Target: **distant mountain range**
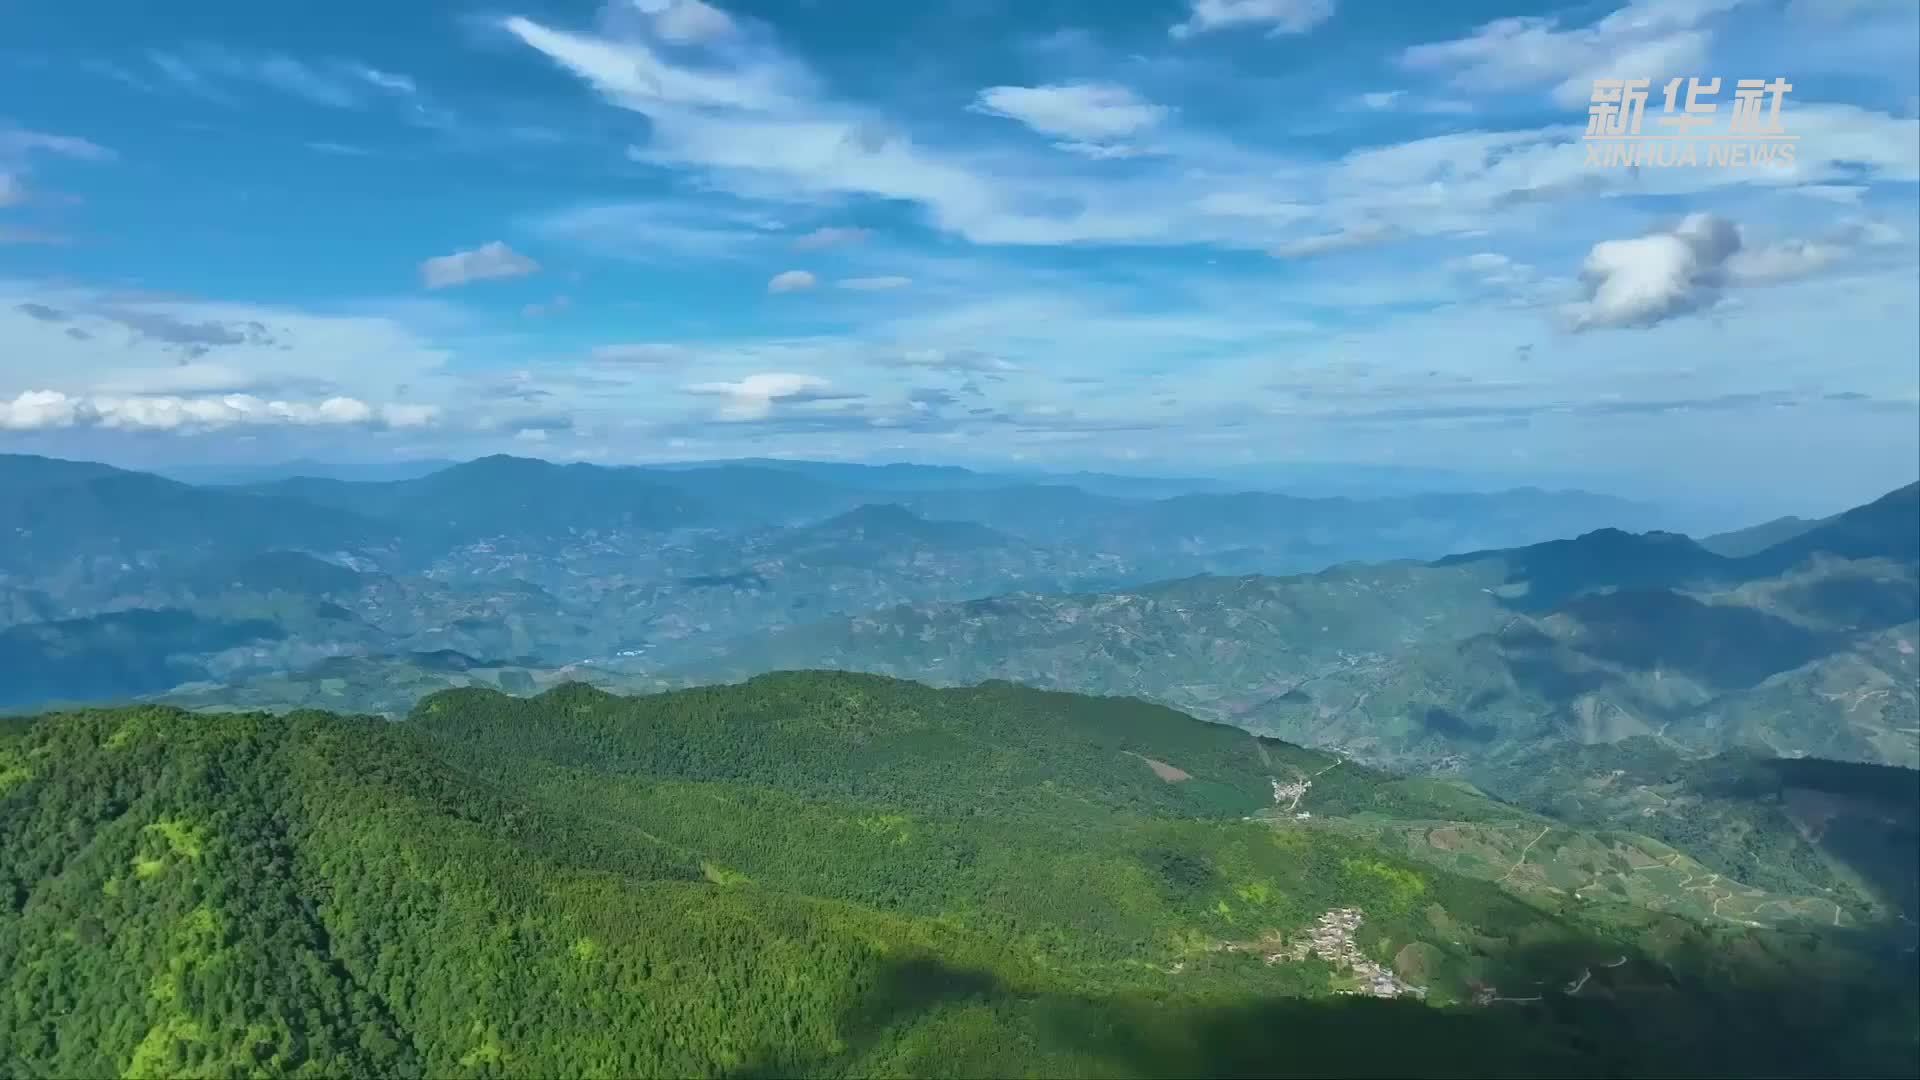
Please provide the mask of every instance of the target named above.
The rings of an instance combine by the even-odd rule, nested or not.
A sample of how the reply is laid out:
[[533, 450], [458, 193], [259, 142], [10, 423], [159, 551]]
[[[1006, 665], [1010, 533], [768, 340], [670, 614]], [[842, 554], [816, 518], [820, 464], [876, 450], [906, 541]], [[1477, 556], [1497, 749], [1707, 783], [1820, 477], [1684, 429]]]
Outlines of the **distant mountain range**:
[[1915, 647], [1920, 644], [1920, 486], [1916, 484], [1739, 559], [1719, 556], [1682, 536], [1601, 530], [1571, 540], [1451, 556], [1434, 562], [1344, 566], [1302, 577], [1196, 578], [1107, 594], [1030, 595], [896, 607], [715, 646], [683, 674], [694, 682], [784, 668], [843, 667], [959, 685], [1001, 677], [1057, 689], [1133, 694], [1312, 745], [1331, 746], [1383, 763], [1429, 769], [1529, 752], [1555, 742], [1594, 743], [1649, 733], [1699, 752], [1740, 747], [1913, 766], [1920, 763]]
[[579, 677], [614, 687], [669, 686], [792, 668], [847, 668], [957, 685], [1002, 678], [1053, 688], [1127, 694], [1396, 767], [1453, 772], [1542, 750], [1649, 735], [1692, 754], [1740, 748], [1905, 765], [1920, 764], [1915, 695], [1920, 512], [1915, 485], [1824, 521], [1712, 539], [1732, 556], [1677, 534], [1614, 527], [1645, 509], [1596, 495], [1523, 490], [1490, 495], [1307, 499], [1261, 492], [1122, 499], [1065, 486], [1001, 487], [963, 469], [755, 463], [633, 469], [490, 457], [410, 479], [372, 482], [301, 478], [250, 486], [198, 487], [95, 464], [0, 457], [0, 502], [17, 525], [0, 561], [0, 652], [16, 675], [0, 683], [0, 707], [159, 695], [199, 705], [319, 705], [398, 712], [431, 688], [474, 683], [524, 691]]
[[[164, 692], [175, 687], [283, 681], [324, 662], [458, 651], [480, 669], [619, 664], [655, 670], [703, 655], [718, 641], [896, 604], [964, 600], [1012, 590], [1051, 592], [1111, 589], [1198, 573], [1295, 572], [1358, 559], [1429, 558], [1467, 547], [1526, 543], [1604, 524], [1657, 520], [1656, 509], [1573, 491], [1313, 500], [1264, 492], [1170, 494], [1187, 482], [1083, 474], [1080, 478], [1110, 493], [947, 467], [759, 461], [648, 468], [562, 465], [502, 455], [382, 481], [305, 476], [203, 487], [95, 464], [0, 456], [0, 511], [13, 530], [0, 555], [0, 644], [16, 662], [44, 669], [33, 681], [0, 682], [0, 707]], [[168, 633], [150, 638], [127, 630], [127, 611], [167, 612]], [[1156, 498], [1111, 494], [1126, 487]]]

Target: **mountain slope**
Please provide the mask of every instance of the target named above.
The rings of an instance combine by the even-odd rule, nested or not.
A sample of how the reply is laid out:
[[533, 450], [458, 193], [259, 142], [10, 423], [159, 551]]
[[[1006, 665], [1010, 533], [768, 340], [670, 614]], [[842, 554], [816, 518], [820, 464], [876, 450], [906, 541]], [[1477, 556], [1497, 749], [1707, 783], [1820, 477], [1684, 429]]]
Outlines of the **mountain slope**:
[[1750, 573], [1781, 573], [1817, 555], [1854, 559], [1886, 558], [1904, 564], [1920, 563], [1920, 482], [1893, 491], [1873, 502], [1838, 514], [1804, 533], [1763, 550], [1744, 561]]
[[[1235, 811], [1263, 798], [1253, 776], [1325, 758], [1132, 703], [1060, 698], [1002, 686], [959, 694], [849, 676], [799, 675], [657, 698], [616, 699], [574, 686], [529, 702], [463, 691], [428, 700], [412, 723], [395, 725], [318, 714], [199, 717], [154, 708], [73, 713], [0, 729], [0, 1067], [10, 1075], [171, 1075], [242, 1072], [324, 1075], [1552, 1075], [1642, 1073], [1898, 1074], [1915, 1060], [1908, 988], [1837, 934], [1814, 938], [1702, 927], [1620, 906], [1547, 908], [1382, 851], [1338, 828], [1241, 820]], [[1359, 816], [1483, 809], [1491, 823], [1516, 813], [1451, 791], [1429, 793], [1343, 766], [1317, 776], [1304, 798], [1344, 798]], [[1425, 986], [1428, 1003], [1332, 998], [1358, 981], [1379, 994]], [[1550, 1000], [1539, 1007], [1467, 1003], [1504, 992]]]
[[[1914, 560], [1897, 558], [1914, 526], [1904, 517], [1911, 490], [1845, 515], [1785, 546], [1744, 559], [1725, 559], [1678, 535], [1599, 531], [1571, 540], [1449, 557], [1434, 563], [1347, 567], [1293, 578], [1199, 578], [1098, 595], [1016, 595], [971, 602], [898, 607], [740, 640], [676, 674], [685, 679], [734, 678], [769, 669], [835, 667], [961, 684], [1000, 677], [1054, 689], [1134, 694], [1289, 739], [1414, 768], [1445, 768], [1464, 760], [1492, 760], [1553, 741], [1600, 742], [1655, 732], [1701, 752], [1743, 746], [1911, 766], [1920, 763], [1912, 674], [1917, 636], [1901, 629], [1920, 618], [1920, 580]], [[1848, 697], [1840, 672], [1863, 680], [1871, 695]]]
[[6, 523], [7, 543], [0, 547], [0, 574], [35, 576], [60, 584], [85, 584], [91, 579], [120, 570], [122, 563], [173, 565], [276, 548], [324, 551], [382, 545], [392, 539], [392, 530], [368, 518], [290, 498], [193, 487], [151, 475], [90, 464], [16, 455], [0, 455], [0, 520]]
[[1738, 558], [1749, 556], [1804, 534], [1822, 524], [1821, 519], [1807, 519], [1794, 516], [1786, 516], [1745, 528], [1707, 536], [1698, 540], [1701, 546], [1723, 557]]
[[707, 513], [700, 503], [681, 489], [641, 470], [604, 468], [587, 464], [557, 465], [538, 460], [498, 455], [456, 465], [416, 479], [368, 483], [298, 477], [249, 490], [292, 497], [406, 525], [419, 532], [419, 542], [469, 543], [494, 537], [542, 537], [588, 531], [669, 529], [699, 522]]

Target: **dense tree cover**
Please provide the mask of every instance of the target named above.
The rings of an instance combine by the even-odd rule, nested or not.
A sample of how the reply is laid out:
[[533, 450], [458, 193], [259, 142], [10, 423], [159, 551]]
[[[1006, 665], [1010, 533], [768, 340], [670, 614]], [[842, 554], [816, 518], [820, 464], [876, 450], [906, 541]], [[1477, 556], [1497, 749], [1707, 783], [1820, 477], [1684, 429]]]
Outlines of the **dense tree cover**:
[[[1401, 784], [1312, 753], [1138, 704], [991, 687], [951, 693], [871, 678], [806, 674], [631, 701], [572, 686], [528, 702], [468, 691], [436, 696], [403, 725], [323, 714], [198, 716], [157, 708], [77, 712], [0, 725], [0, 1073], [13, 1076], [288, 1075], [1491, 1075], [1910, 1071], [1916, 1059], [1911, 989], [1873, 974], [1840, 939], [1713, 934], [1672, 919], [1615, 910], [1578, 918], [1525, 905], [1490, 885], [1418, 867], [1331, 831], [1240, 818], [1272, 797], [1268, 776], [1323, 769], [1313, 789], [1368, 811], [1460, 812], [1472, 798], [1453, 788]], [[1338, 905], [1364, 909], [1359, 948], [1430, 988], [1428, 1004], [1328, 998], [1346, 977], [1317, 961], [1264, 964], [1260, 947]], [[1539, 1002], [1475, 1007], [1461, 1001], [1475, 980]], [[1578, 997], [1552, 990], [1587, 973]], [[1144, 757], [1189, 774], [1165, 780]]]

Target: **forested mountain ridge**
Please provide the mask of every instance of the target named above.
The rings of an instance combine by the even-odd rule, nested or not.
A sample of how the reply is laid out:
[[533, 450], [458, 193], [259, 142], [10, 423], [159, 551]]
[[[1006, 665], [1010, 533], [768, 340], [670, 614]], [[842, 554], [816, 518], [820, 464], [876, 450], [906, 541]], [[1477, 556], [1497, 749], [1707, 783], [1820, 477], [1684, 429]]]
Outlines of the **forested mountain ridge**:
[[844, 667], [958, 685], [998, 677], [1050, 688], [1136, 695], [1310, 745], [1337, 747], [1367, 759], [1420, 768], [1494, 759], [1548, 742], [1593, 743], [1649, 733], [1698, 753], [1742, 747], [1910, 766], [1920, 764], [1920, 707], [1914, 691], [1920, 627], [1920, 511], [1912, 485], [1765, 551], [1736, 560], [1718, 556], [1682, 536], [1602, 530], [1571, 540], [1446, 557], [1433, 563], [1348, 566], [1297, 577], [1198, 578], [1103, 594], [1010, 596], [978, 601], [897, 607], [727, 643], [684, 671], [692, 682], [781, 668]]
[[[402, 725], [321, 714], [196, 716], [155, 707], [62, 714], [0, 726], [0, 970], [10, 972], [0, 1031], [9, 1076], [243, 1073], [315, 1075], [1577, 1075], [1631, 1072], [1897, 1075], [1914, 1063], [1913, 989], [1845, 931], [1783, 933], [1701, 925], [1627, 904], [1508, 895], [1496, 887], [1381, 851], [1341, 823], [1446, 818], [1462, 828], [1532, 830], [1531, 817], [1443, 785], [1402, 781], [1141, 703], [1044, 694], [1006, 685], [942, 692], [870, 677], [809, 673], [634, 700], [573, 686], [529, 700], [463, 690], [430, 698]], [[1330, 998], [1356, 983], [1415, 1002]]]

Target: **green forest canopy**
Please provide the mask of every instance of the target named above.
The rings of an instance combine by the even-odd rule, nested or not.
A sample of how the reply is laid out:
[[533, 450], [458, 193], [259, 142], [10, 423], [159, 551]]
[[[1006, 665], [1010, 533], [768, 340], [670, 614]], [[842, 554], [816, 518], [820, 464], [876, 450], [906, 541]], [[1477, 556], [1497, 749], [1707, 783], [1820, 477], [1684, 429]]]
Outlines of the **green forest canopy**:
[[[6, 1075], [1274, 1075], [1913, 1072], [1915, 990], [1868, 941], [1840, 934], [1736, 933], [1632, 909], [1551, 910], [1306, 824], [1245, 819], [1273, 805], [1272, 785], [1315, 773], [1316, 812], [1503, 820], [1522, 813], [1439, 785], [1407, 784], [1318, 754], [1132, 701], [1040, 693], [1002, 684], [949, 692], [871, 677], [805, 672], [646, 698], [620, 698], [572, 685], [531, 700], [465, 690], [430, 697], [407, 724], [321, 714], [200, 716], [157, 707], [58, 714], [0, 728], [0, 1038]], [[1316, 959], [1268, 964], [1262, 955], [1338, 906], [1362, 909], [1361, 953], [1427, 989], [1426, 1003], [1336, 997], [1353, 977]], [[1471, 1004], [1478, 987], [1539, 1002]]]

